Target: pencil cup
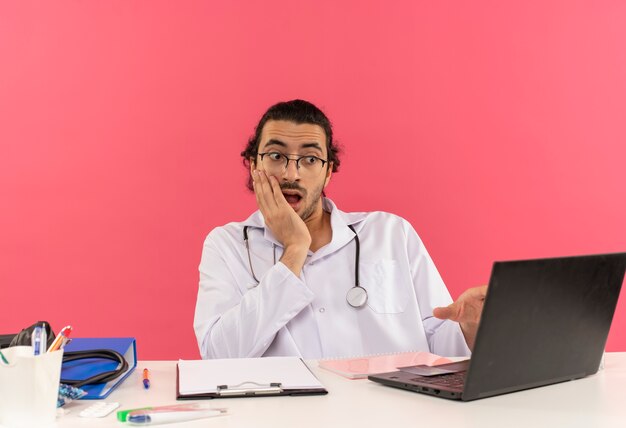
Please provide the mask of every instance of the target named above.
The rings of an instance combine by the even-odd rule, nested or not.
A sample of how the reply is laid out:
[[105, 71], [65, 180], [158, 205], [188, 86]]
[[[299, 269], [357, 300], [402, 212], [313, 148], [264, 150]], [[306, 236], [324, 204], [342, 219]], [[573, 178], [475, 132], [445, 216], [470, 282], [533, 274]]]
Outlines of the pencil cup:
[[63, 351], [61, 350], [33, 357], [33, 348], [26, 346], [17, 346], [1, 350], [7, 362], [0, 361], [0, 425], [9, 428], [44, 427], [55, 423], [57, 402]]

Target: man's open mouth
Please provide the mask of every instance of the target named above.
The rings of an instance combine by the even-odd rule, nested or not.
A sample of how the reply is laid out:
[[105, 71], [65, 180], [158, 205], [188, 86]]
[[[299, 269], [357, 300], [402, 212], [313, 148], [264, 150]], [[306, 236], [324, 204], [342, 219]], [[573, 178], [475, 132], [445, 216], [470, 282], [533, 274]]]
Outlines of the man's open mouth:
[[283, 194], [285, 198], [290, 205], [295, 208], [299, 203], [302, 199], [302, 196], [298, 193], [291, 191], [285, 191], [287, 192], [283, 192]]

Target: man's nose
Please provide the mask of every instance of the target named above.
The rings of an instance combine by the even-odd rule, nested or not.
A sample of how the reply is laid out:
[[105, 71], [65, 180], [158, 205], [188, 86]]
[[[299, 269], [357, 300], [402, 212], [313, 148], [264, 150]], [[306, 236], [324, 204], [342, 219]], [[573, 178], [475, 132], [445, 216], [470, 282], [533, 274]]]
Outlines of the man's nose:
[[284, 178], [288, 181], [294, 181], [300, 179], [298, 164], [297, 160], [293, 159], [288, 159], [287, 164], [284, 170], [283, 174], [283, 178]]

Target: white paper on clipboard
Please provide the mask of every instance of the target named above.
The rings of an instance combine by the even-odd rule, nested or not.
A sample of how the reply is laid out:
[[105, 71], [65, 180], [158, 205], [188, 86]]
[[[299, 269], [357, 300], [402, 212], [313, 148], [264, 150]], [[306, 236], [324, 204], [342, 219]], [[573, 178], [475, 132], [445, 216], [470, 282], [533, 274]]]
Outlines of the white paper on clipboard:
[[220, 385], [234, 386], [249, 383], [255, 383], [261, 385], [280, 383], [283, 390], [296, 390], [305, 389], [309, 390], [324, 389], [322, 385], [305, 364], [303, 360], [297, 357], [263, 357], [256, 358], [213, 359], [205, 360], [179, 360], [178, 364], [179, 372], [179, 391], [181, 395], [212, 393], [217, 393]]

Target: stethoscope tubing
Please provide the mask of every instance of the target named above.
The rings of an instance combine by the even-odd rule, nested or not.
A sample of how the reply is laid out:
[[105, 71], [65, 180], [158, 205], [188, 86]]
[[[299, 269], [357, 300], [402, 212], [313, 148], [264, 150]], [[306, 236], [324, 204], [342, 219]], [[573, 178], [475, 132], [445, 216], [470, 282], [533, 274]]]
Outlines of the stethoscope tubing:
[[[357, 233], [352, 225], [347, 225], [351, 229], [355, 236], [355, 285], [351, 287], [346, 296], [346, 300], [349, 305], [355, 308], [359, 308], [365, 305], [368, 299], [367, 291], [360, 285], [359, 276], [360, 248], [360, 241]], [[249, 226], [244, 226], [243, 231], [243, 238], [246, 249], [249, 266], [253, 278], [258, 285], [260, 282], [256, 276], [252, 264], [249, 242], [248, 231]], [[276, 256], [275, 245], [273, 245], [273, 250], [274, 264], [276, 264]]]

